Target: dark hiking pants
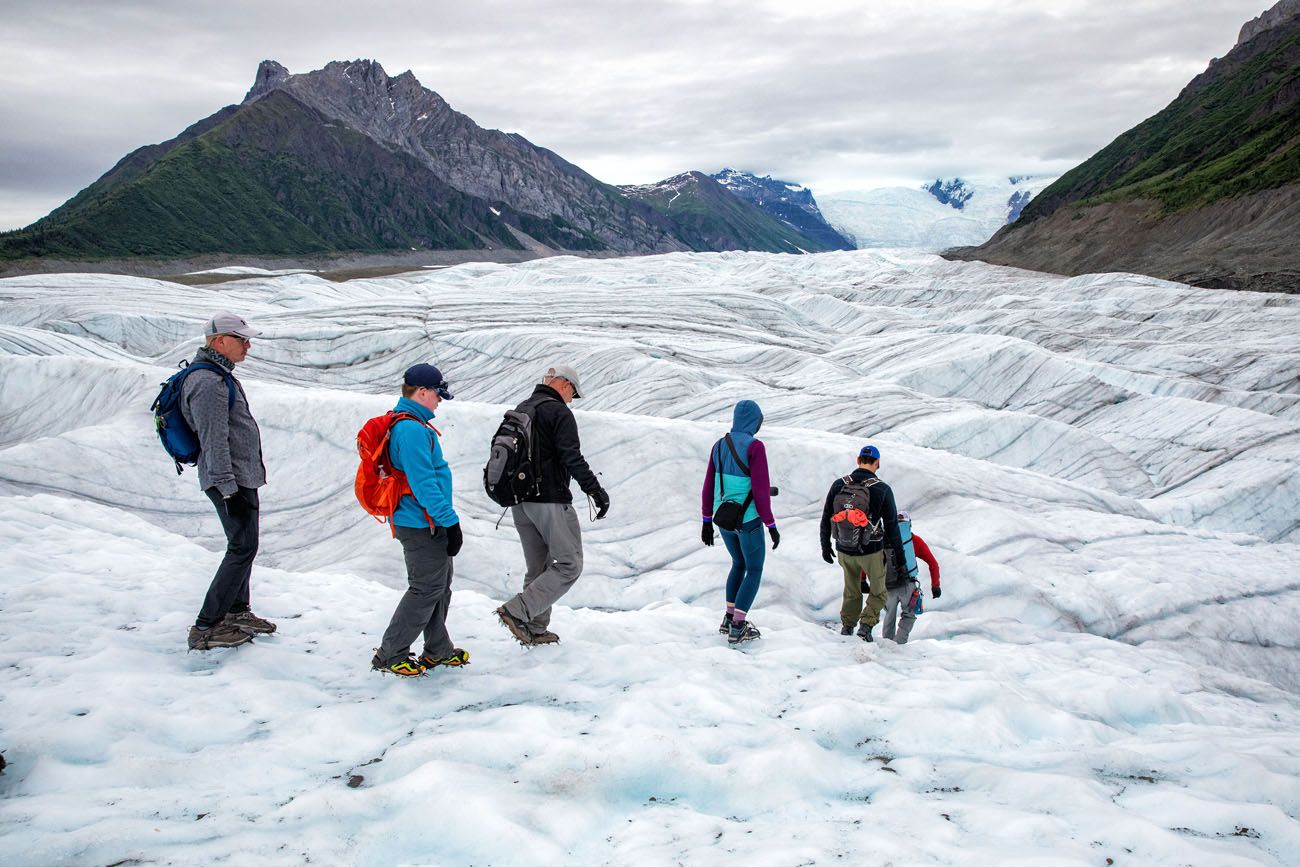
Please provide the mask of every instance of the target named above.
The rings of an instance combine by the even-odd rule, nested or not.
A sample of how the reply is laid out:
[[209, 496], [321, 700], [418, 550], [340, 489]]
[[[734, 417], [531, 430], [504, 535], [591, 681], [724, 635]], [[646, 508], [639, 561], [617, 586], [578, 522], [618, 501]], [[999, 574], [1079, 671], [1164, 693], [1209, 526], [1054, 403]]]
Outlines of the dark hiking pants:
[[423, 653], [435, 659], [442, 659], [450, 656], [454, 648], [445, 625], [450, 603], [453, 566], [447, 551], [448, 540], [446, 528], [410, 528], [395, 525], [395, 534], [402, 546], [407, 570], [408, 588], [399, 603], [386, 630], [377, 655], [384, 665], [406, 659], [416, 637], [422, 633], [424, 637]]
[[240, 487], [228, 503], [215, 486], [204, 491], [214, 505], [227, 539], [226, 553], [213, 578], [196, 622], [197, 627], [207, 629], [222, 621], [226, 614], [247, 611], [250, 606], [250, 577], [259, 542], [259, 497], [256, 489]]

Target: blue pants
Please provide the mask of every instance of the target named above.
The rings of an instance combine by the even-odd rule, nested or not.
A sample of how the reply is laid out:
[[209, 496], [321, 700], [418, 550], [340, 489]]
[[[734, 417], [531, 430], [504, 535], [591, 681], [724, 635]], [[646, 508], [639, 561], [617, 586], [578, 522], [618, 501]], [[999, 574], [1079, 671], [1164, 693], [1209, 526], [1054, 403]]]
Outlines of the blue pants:
[[729, 531], [721, 528], [722, 539], [732, 558], [732, 565], [727, 579], [726, 598], [729, 604], [733, 602], [737, 610], [748, 612], [754, 601], [760, 585], [765, 558], [764, 529], [760, 522], [757, 526], [749, 530]]

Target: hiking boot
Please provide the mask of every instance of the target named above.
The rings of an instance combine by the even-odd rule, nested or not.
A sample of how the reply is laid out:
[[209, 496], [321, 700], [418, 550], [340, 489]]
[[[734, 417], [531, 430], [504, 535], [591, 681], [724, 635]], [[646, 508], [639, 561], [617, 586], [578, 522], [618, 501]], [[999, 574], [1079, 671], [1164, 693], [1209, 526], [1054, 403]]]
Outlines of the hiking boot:
[[853, 634], [854, 626], [851, 624], [846, 624], [841, 627], [840, 634], [844, 636], [848, 636]]
[[864, 642], [873, 643], [874, 639], [872, 635], [872, 631], [873, 627], [869, 626], [865, 624], [861, 624], [857, 632], [858, 636], [861, 637]]
[[427, 670], [437, 666], [460, 667], [469, 664], [470, 656], [467, 651], [459, 648], [454, 648], [449, 656], [442, 658], [435, 658], [423, 653], [416, 661]]
[[535, 643], [534, 639], [523, 622], [508, 613], [503, 604], [495, 612], [501, 622], [522, 645], [531, 645]]
[[383, 673], [390, 673], [402, 677], [421, 677], [426, 669], [413, 657], [408, 654], [406, 658], [397, 660], [386, 665], [377, 655], [372, 658], [372, 668]]
[[223, 620], [223, 624], [228, 624], [251, 634], [273, 634], [277, 629], [277, 624], [256, 615], [250, 610], [228, 613]]
[[537, 645], [559, 643], [560, 639], [558, 635], [550, 631], [546, 631], [541, 634], [532, 638], [532, 644]]
[[738, 624], [733, 622], [729, 630], [728, 639], [728, 643], [734, 645], [743, 642], [754, 640], [762, 637], [760, 632], [750, 621], [742, 621]]
[[188, 636], [188, 647], [192, 650], [208, 650], [214, 648], [237, 646], [252, 641], [252, 634], [223, 622], [206, 629], [201, 628], [196, 625], [190, 628]]
[[720, 634], [728, 634], [730, 630], [733, 620], [733, 615], [729, 613], [724, 615], [724, 617], [720, 625], [718, 630]]

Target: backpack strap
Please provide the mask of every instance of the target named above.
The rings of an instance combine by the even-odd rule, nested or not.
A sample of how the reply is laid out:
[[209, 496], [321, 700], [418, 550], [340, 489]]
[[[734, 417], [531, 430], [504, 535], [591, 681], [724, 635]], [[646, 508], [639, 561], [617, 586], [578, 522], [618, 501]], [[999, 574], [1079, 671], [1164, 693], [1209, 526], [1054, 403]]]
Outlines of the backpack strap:
[[[741, 461], [733, 442], [729, 432], [724, 438], [733, 458], [740, 467], [746, 476], [750, 478], [750, 471], [748, 466]], [[751, 484], [751, 488], [741, 505], [741, 513], [742, 520], [754, 498], [753, 488]], [[726, 475], [721, 473], [721, 468], [719, 463], [715, 461], [715, 467], [719, 475], [719, 482], [722, 487], [723, 500], [725, 501], [725, 488], [722, 480]]]
[[725, 475], [722, 471], [720, 463], [720, 449], [721, 441], [715, 443], [713, 460], [715, 471], [715, 475], [718, 480], [721, 495], [720, 499], [725, 502]]
[[[384, 436], [376, 451], [376, 456], [383, 454], [385, 461], [394, 472], [400, 472], [393, 466], [391, 458], [388, 453], [388, 449], [393, 429], [399, 422], [408, 420], [416, 422], [426, 429], [431, 431], [436, 435], [441, 436], [436, 428], [413, 413], [406, 411], [394, 411], [390, 410], [388, 414], [390, 421]], [[437, 525], [421, 505], [421, 509], [431, 529]], [[419, 503], [412, 492], [412, 499]], [[392, 515], [388, 522], [392, 525]], [[391, 530], [395, 539], [395, 529]], [[404, 479], [406, 473], [402, 473]]]
[[740, 467], [746, 476], [750, 477], [750, 469], [740, 458], [730, 434], [730, 432], [724, 437], [733, 458]]
[[228, 410], [232, 408], [235, 402], [235, 386], [233, 376], [230, 372], [213, 363], [204, 361], [197, 361], [189, 364], [185, 369], [186, 375], [196, 369], [207, 369], [217, 373], [222, 376], [226, 384], [228, 392]]

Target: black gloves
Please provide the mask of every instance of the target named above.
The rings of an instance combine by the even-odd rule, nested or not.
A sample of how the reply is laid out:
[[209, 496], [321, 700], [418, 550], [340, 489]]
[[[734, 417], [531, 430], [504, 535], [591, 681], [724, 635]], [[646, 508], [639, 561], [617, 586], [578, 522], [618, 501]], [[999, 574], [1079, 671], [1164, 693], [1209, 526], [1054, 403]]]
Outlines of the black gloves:
[[240, 488], [233, 494], [224, 498], [224, 504], [228, 515], [236, 517], [246, 516], [249, 511], [258, 508], [254, 499], [246, 494], [244, 489]]
[[596, 516], [597, 520], [602, 519], [607, 515], [610, 505], [610, 499], [608, 493], [602, 488], [598, 487], [591, 495], [598, 510]]
[[772, 549], [774, 550], [779, 546], [780, 540], [780, 535], [776, 527], [769, 527], [768, 530], [772, 545]]
[[449, 557], [455, 557], [460, 551], [463, 545], [463, 534], [461, 526], [457, 523], [445, 528], [447, 536], [447, 553]]
[[710, 547], [714, 546], [714, 530], [712, 522], [707, 521], [702, 523], [701, 538], [704, 545]]
[[937, 585], [932, 587], [932, 598], [937, 599], [941, 597], [941, 587]]
[[822, 548], [822, 558], [825, 562], [834, 564], [835, 560], [831, 549], [828, 545]]

